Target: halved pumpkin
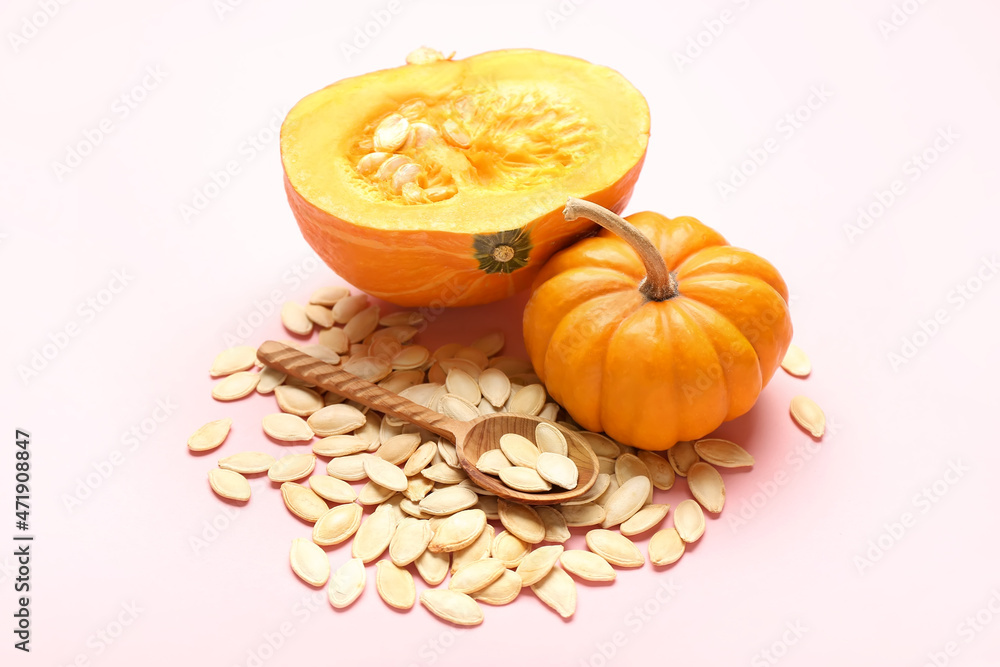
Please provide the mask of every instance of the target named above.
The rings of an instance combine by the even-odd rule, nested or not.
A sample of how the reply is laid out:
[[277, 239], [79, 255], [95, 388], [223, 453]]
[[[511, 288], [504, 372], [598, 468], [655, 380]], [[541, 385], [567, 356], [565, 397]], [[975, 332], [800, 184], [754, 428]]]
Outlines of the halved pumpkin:
[[644, 159], [649, 131], [649, 111], [643, 96], [616, 71], [575, 58], [534, 50], [506, 50], [486, 53], [463, 60], [423, 58], [423, 62], [343, 80], [305, 97], [290, 111], [281, 128], [281, 149], [287, 196], [304, 237], [326, 263], [343, 278], [372, 295], [401, 305], [442, 307], [480, 304], [503, 298], [529, 286], [546, 258], [593, 228], [590, 221], [565, 222], [560, 211], [569, 193], [618, 212], [625, 208]]

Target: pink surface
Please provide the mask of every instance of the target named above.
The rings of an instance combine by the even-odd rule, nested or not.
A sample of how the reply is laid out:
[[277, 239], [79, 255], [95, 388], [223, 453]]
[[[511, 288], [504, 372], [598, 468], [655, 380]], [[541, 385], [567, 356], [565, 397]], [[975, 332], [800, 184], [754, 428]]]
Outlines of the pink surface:
[[[1000, 587], [996, 468], [998, 271], [998, 11], [992, 2], [725, 2], [677, 7], [648, 2], [392, 3], [96, 2], [61, 5], [15, 0], [0, 11], [8, 36], [1, 51], [0, 266], [4, 319], [3, 447], [0, 599], [4, 628], [3, 664], [104, 665], [482, 664], [624, 665], [668, 663], [706, 665], [993, 665], [1000, 661]], [[618, 68], [648, 96], [653, 119], [648, 160], [629, 209], [693, 215], [776, 263], [790, 286], [797, 341], [814, 360], [814, 374], [805, 382], [779, 372], [751, 414], [720, 429], [758, 457], [754, 470], [727, 474], [728, 506], [675, 568], [620, 571], [615, 585], [580, 585], [577, 616], [565, 623], [528, 592], [508, 607], [486, 609], [486, 623], [468, 632], [440, 623], [421, 608], [397, 614], [379, 601], [371, 581], [357, 605], [341, 613], [294, 577], [286, 562], [289, 542], [310, 528], [290, 515], [265, 480], [246, 507], [227, 506], [210, 492], [205, 475], [218, 456], [249, 448], [282, 453], [256, 426], [274, 399], [257, 397], [227, 406], [212, 401], [206, 369], [229, 335], [284, 336], [269, 299], [305, 299], [313, 288], [337, 281], [300, 238], [284, 199], [274, 128], [299, 97], [339, 78], [393, 65], [421, 43], [469, 54], [509, 46], [530, 46], [583, 57]], [[15, 427], [32, 434], [32, 653], [14, 651], [13, 471]], [[498, 326], [509, 332], [509, 351], [519, 351], [520, 297], [501, 305], [445, 313], [424, 340], [466, 339]], [[799, 392], [817, 399], [832, 425], [817, 446], [787, 416], [788, 400]], [[192, 457], [183, 445], [195, 427], [227, 414], [237, 423], [227, 444], [215, 453]], [[354, 54], [345, 49], [374, 13], [387, 24]], [[23, 380], [18, 369], [45, 348], [51, 355], [37, 375]], [[57, 167], [81, 141], [96, 145], [68, 172]], [[725, 195], [718, 185], [753, 157], [744, 177]], [[203, 211], [183, 214], [207, 190]], [[855, 228], [861, 206], [875, 217]], [[330, 550], [335, 566], [347, 557], [342, 547]]]

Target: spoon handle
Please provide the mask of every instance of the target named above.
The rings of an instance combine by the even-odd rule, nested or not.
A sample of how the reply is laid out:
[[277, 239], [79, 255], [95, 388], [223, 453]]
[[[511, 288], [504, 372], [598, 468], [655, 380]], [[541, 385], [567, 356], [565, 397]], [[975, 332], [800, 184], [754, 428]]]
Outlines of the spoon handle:
[[454, 442], [468, 430], [468, 425], [426, 408], [416, 403], [279, 342], [266, 340], [258, 349], [258, 359], [266, 365], [377, 410], [414, 424]]

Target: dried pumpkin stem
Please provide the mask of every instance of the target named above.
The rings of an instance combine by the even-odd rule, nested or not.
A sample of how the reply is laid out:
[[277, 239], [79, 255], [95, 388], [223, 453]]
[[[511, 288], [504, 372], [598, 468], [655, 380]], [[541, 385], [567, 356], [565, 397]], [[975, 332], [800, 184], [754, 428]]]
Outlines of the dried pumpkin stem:
[[630, 223], [610, 210], [591, 202], [571, 197], [567, 201], [563, 214], [568, 222], [583, 216], [611, 231], [628, 243], [638, 255], [645, 268], [646, 276], [640, 284], [639, 291], [650, 300], [663, 301], [678, 296], [678, 287], [676, 279], [669, 270], [663, 257], [649, 239]]

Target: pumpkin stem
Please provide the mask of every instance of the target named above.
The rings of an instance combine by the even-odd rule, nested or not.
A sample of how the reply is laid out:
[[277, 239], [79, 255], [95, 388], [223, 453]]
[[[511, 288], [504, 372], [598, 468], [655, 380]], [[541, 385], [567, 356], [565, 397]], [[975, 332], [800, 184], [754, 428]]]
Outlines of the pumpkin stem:
[[675, 277], [669, 270], [663, 257], [649, 239], [628, 221], [609, 210], [592, 202], [570, 197], [567, 202], [563, 212], [565, 220], [571, 221], [581, 217], [587, 218], [614, 233], [630, 245], [642, 261], [647, 274], [639, 286], [639, 291], [650, 300], [662, 301], [676, 297], [678, 293], [678, 285]]

